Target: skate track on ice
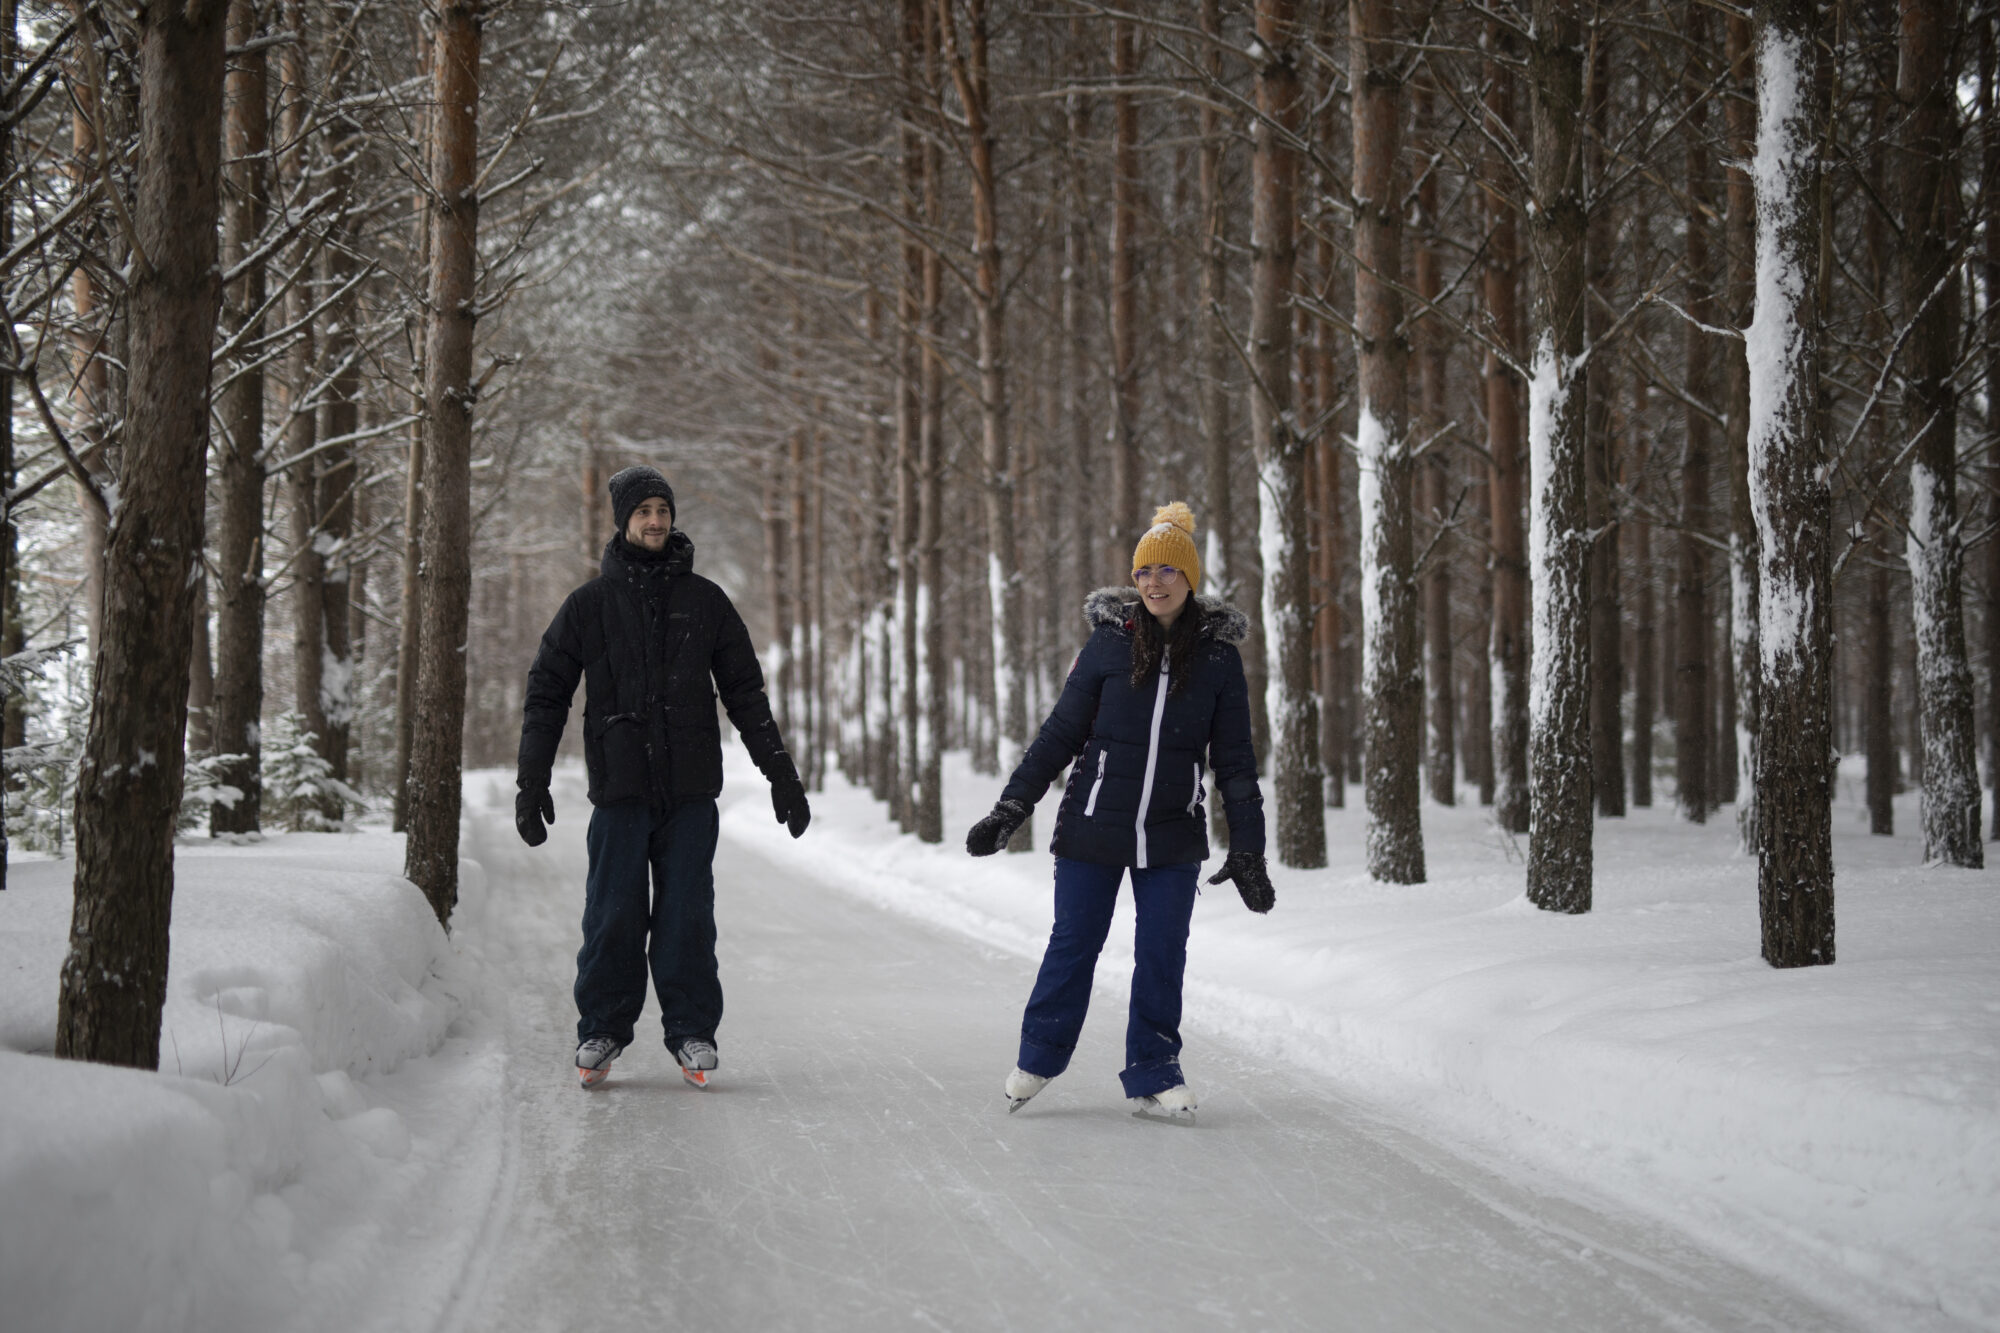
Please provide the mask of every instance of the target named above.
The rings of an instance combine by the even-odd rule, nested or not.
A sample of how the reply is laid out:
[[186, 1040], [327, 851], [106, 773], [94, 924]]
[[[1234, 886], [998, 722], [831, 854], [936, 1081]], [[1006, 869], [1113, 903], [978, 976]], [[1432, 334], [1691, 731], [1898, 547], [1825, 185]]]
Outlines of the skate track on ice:
[[[1381, 1120], [1317, 1077], [1230, 1054], [1188, 1014], [1185, 1064], [1202, 1105], [1195, 1129], [1135, 1121], [1119, 1093], [1125, 979], [1103, 975], [1073, 1068], [1011, 1118], [1000, 1090], [1035, 966], [857, 902], [774, 867], [725, 832], [717, 857], [719, 949], [727, 1004], [714, 1087], [689, 1089], [662, 1045], [653, 1001], [605, 1087], [587, 1093], [575, 1087], [573, 982], [588, 809], [577, 782], [560, 780], [550, 844], [530, 854], [517, 842], [507, 810], [469, 803], [464, 854], [485, 865], [492, 895], [486, 950], [509, 1055], [506, 1164], [484, 1236], [443, 1328], [486, 1331], [987, 1329], [1714, 1330], [1842, 1328], [1842, 1318], [1646, 1219], [1600, 1211], [1565, 1185], [1480, 1165]], [[765, 800], [739, 784], [723, 800]]]

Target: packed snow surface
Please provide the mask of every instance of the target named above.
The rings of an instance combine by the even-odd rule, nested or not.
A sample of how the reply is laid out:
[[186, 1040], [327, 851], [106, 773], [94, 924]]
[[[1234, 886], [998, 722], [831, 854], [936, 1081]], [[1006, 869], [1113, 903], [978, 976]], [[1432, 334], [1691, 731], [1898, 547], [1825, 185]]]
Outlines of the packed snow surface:
[[1000, 1093], [1050, 914], [1047, 854], [968, 860], [955, 843], [1000, 785], [949, 757], [946, 847], [900, 835], [865, 795], [832, 778], [804, 840], [786, 838], [741, 750], [731, 749], [717, 892], [728, 1011], [715, 1090], [686, 1089], [658, 1042], [656, 1008], [599, 1092], [573, 1087], [573, 971], [587, 813], [577, 772], [559, 773], [551, 841], [529, 851], [512, 834], [510, 774], [468, 774], [463, 902], [448, 939], [398, 872], [401, 840], [382, 831], [181, 846], [162, 1074], [63, 1063], [47, 1056], [68, 922], [70, 862], [15, 860], [0, 906], [0, 1288], [9, 1329], [1001, 1328], [1164, 1327], [1342, 1328], [2000, 1328], [2000, 913], [1993, 874], [1919, 867], [1916, 838], [1869, 839], [1849, 782], [1839, 812], [1841, 963], [1776, 972], [1757, 959], [1754, 864], [1736, 855], [1730, 821], [1685, 826], [1664, 809], [1599, 823], [1595, 910], [1581, 918], [1537, 912], [1522, 899], [1520, 850], [1475, 807], [1426, 809], [1431, 884], [1386, 887], [1364, 873], [1360, 811], [1329, 811], [1329, 870], [1273, 870], [1279, 904], [1264, 918], [1213, 887], [1198, 901], [1190, 947], [1184, 1063], [1202, 1108], [1193, 1130], [1131, 1120], [1117, 1086], [1131, 918], [1121, 906], [1076, 1063], [1014, 1117]]

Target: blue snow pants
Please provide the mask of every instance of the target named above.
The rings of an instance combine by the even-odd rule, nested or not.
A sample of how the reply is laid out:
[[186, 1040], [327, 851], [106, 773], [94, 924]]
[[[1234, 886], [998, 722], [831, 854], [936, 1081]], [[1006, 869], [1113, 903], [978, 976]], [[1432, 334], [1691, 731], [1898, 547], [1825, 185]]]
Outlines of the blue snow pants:
[[[1136, 914], [1135, 959], [1126, 1037], [1126, 1066], [1119, 1074], [1127, 1097], [1153, 1095], [1184, 1082], [1178, 1059], [1182, 1044], [1179, 1032], [1187, 938], [1197, 887], [1198, 863], [1130, 870]], [[1024, 1015], [1018, 1065], [1024, 1071], [1050, 1078], [1063, 1073], [1070, 1062], [1085, 1019], [1098, 955], [1108, 935], [1119, 886], [1128, 869], [1059, 857], [1055, 858], [1054, 923], [1040, 971]]]
[[712, 1042], [724, 1008], [715, 950], [713, 861], [718, 837], [718, 811], [713, 799], [691, 799], [662, 808], [636, 802], [595, 807], [587, 835], [589, 857], [582, 948], [578, 955], [574, 997], [579, 1012], [578, 1041], [601, 1036], [629, 1045], [645, 1002], [648, 962], [668, 1044], [696, 1036]]

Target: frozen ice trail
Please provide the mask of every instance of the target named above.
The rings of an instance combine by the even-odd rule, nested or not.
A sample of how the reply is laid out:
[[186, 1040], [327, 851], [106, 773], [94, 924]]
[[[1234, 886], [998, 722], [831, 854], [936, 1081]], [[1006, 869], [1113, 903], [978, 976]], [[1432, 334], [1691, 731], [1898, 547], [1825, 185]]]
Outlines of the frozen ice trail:
[[688, 1089], [660, 1044], [654, 1007], [603, 1089], [578, 1091], [569, 1067], [574, 1019], [569, 995], [581, 902], [583, 800], [571, 789], [548, 847], [524, 854], [500, 812], [470, 814], [468, 853], [486, 864], [493, 891], [490, 960], [506, 970], [512, 1190], [445, 1326], [501, 1332], [583, 1327], [741, 1330], [906, 1328], [1047, 1330], [1140, 1324], [1155, 1329], [1827, 1329], [1838, 1317], [1641, 1219], [1603, 1215], [1561, 1193], [1503, 1177], [1381, 1122], [1321, 1081], [1265, 1063], [1229, 1057], [1193, 1026], [1186, 1058], [1203, 1107], [1194, 1130], [1132, 1120], [1117, 1085], [1123, 1026], [1122, 984], [1105, 977], [1073, 1069], [1011, 1118], [1001, 1093], [1033, 967], [800, 880], [727, 836], [717, 859], [720, 948], [728, 1001], [716, 1087]]

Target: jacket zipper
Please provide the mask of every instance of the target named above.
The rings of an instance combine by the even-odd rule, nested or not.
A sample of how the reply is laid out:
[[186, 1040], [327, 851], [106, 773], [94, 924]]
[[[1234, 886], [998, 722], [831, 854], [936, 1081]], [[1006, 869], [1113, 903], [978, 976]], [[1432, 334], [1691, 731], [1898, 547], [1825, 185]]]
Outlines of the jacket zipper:
[[1157, 766], [1160, 731], [1168, 690], [1168, 661], [1163, 653], [1154, 709], [1149, 730], [1148, 749], [1141, 794], [1135, 821], [1137, 854], [1135, 863], [1137, 868], [1148, 868], [1145, 825]]
[[1094, 814], [1094, 808], [1105, 774], [1106, 761], [1108, 757], [1108, 751], [1101, 749], [1095, 778], [1089, 792], [1084, 814], [1087, 819]]

